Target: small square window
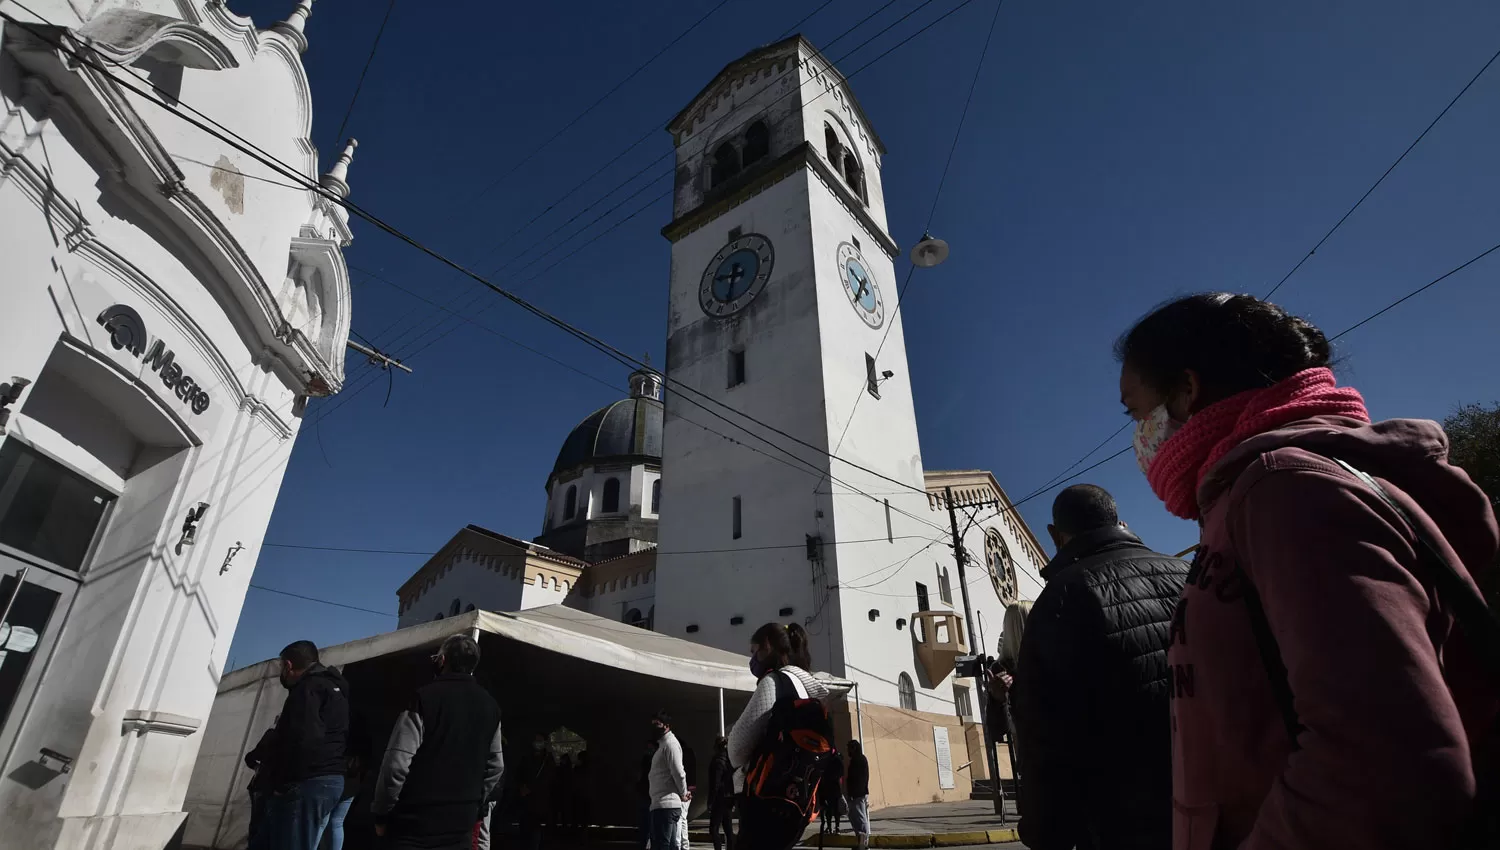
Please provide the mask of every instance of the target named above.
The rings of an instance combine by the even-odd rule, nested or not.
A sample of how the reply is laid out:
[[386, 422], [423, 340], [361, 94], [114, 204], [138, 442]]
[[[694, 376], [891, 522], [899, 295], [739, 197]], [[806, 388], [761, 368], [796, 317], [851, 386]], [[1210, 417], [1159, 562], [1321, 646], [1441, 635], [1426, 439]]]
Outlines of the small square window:
[[732, 242], [740, 238], [743, 234], [743, 228], [739, 227], [734, 227], [729, 232], [727, 240]]
[[746, 374], [745, 351], [741, 348], [729, 350], [728, 369], [728, 386], [732, 388], [746, 383]]
[[732, 503], [732, 535], [734, 539], [740, 539], [742, 536], [742, 501], [740, 496], [734, 496]]
[[851, 241], [853, 245], [856, 249], [860, 249], [861, 247], [859, 239], [855, 236], [851, 236]]

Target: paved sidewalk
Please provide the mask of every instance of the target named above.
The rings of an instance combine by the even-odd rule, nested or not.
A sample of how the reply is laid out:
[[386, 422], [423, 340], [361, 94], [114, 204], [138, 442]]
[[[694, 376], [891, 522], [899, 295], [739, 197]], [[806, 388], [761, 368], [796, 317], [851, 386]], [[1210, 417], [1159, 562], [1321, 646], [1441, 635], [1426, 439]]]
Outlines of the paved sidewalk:
[[[1005, 843], [1019, 840], [1016, 831], [1017, 815], [1013, 798], [1006, 801], [1007, 815], [1003, 824], [990, 800], [924, 804], [885, 808], [871, 813], [871, 847], [887, 848], [954, 847]], [[845, 819], [842, 834], [823, 836], [823, 847], [854, 847], [855, 841]], [[814, 847], [818, 845], [819, 829], [815, 826], [810, 828], [802, 845]]]

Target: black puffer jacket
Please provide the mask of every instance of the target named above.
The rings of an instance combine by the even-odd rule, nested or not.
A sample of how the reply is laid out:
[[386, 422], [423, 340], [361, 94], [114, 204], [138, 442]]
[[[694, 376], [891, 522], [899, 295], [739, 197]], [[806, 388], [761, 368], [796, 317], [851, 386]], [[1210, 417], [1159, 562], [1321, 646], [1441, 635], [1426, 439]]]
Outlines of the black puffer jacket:
[[270, 785], [275, 787], [316, 777], [341, 775], [345, 773], [349, 728], [348, 686], [338, 670], [314, 663], [290, 689], [272, 738], [271, 754], [265, 759], [271, 771]]
[[1171, 847], [1171, 742], [1165, 653], [1172, 614], [1190, 568], [1184, 561], [1151, 551], [1127, 530], [1117, 527], [1090, 532], [1069, 542], [1041, 572], [1046, 584], [1026, 623], [1011, 703], [1022, 764], [1020, 839], [1033, 850], [1155, 849]]

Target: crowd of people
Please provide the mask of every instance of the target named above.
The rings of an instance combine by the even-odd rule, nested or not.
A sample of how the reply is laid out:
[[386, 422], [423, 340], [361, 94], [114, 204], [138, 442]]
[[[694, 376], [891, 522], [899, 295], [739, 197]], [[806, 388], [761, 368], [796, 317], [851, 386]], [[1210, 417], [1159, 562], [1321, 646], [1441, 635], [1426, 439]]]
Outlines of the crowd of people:
[[[1150, 487], [1172, 514], [1198, 522], [1202, 533], [1192, 563], [1151, 550], [1122, 522], [1113, 497], [1097, 485], [1070, 485], [1055, 498], [1047, 531], [1056, 547], [1038, 600], [1009, 607], [996, 660], [985, 672], [991, 739], [1007, 738], [1020, 782], [1020, 839], [1034, 850], [1500, 847], [1500, 624], [1480, 593], [1500, 555], [1500, 532], [1490, 498], [1448, 460], [1446, 436], [1434, 422], [1406, 420], [1373, 422], [1358, 391], [1336, 384], [1329, 341], [1314, 325], [1254, 297], [1215, 293], [1185, 297], [1153, 311], [1119, 340], [1120, 400], [1135, 423], [1134, 452]], [[417, 691], [375, 764], [362, 763], [359, 723], [350, 721], [348, 686], [307, 641], [291, 644], [280, 655], [287, 700], [276, 725], [251, 752], [252, 850], [339, 850], [351, 799], [366, 794], [375, 830], [393, 848], [484, 848], [503, 770], [499, 709], [473, 676], [480, 654], [474, 639], [454, 635], [434, 658], [436, 679]], [[708, 765], [706, 809], [715, 850], [790, 850], [821, 810], [827, 830], [838, 831], [847, 816], [862, 850], [869, 845], [869, 765], [857, 740], [838, 753], [829, 719], [831, 691], [813, 672], [808, 634], [801, 626], [767, 623], [751, 636], [749, 664], [757, 689]], [[639, 785], [643, 849], [684, 849], [697, 769], [664, 711], [652, 718]], [[514, 775], [521, 845], [538, 850], [542, 829], [589, 822], [574, 788], [588, 761], [554, 758], [542, 733]]]

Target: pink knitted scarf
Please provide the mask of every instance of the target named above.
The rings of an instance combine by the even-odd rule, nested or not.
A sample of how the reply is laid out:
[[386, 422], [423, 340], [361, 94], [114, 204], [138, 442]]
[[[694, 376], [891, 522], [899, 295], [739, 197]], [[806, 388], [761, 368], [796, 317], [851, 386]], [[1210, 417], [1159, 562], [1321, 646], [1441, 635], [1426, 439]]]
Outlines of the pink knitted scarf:
[[1270, 387], [1242, 392], [1210, 405], [1194, 415], [1162, 445], [1148, 472], [1148, 482], [1172, 514], [1185, 519], [1198, 519], [1201, 515], [1196, 493], [1204, 478], [1231, 449], [1253, 436], [1307, 418], [1333, 415], [1371, 421], [1361, 395], [1354, 389], [1337, 387], [1332, 371], [1326, 367], [1301, 371]]

